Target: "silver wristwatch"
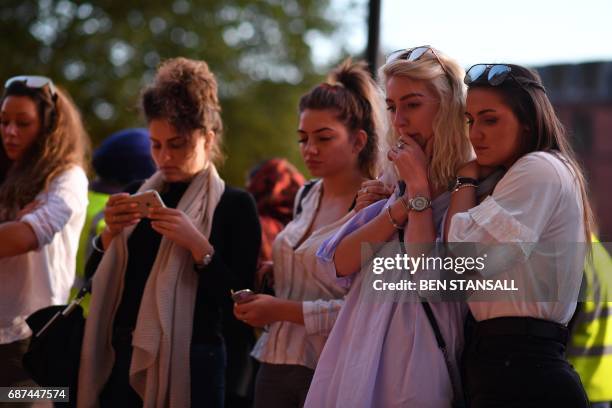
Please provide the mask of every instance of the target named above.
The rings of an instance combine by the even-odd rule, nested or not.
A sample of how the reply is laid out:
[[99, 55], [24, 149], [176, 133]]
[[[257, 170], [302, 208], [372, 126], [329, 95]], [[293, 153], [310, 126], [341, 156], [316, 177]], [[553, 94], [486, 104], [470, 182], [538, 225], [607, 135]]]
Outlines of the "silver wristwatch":
[[206, 253], [199, 262], [196, 262], [195, 265], [197, 269], [201, 269], [204, 268], [210, 264], [212, 260], [214, 254], [215, 252], [213, 247], [210, 253]]
[[431, 207], [431, 201], [429, 198], [422, 196], [416, 196], [408, 200], [408, 208], [417, 212], [421, 212]]

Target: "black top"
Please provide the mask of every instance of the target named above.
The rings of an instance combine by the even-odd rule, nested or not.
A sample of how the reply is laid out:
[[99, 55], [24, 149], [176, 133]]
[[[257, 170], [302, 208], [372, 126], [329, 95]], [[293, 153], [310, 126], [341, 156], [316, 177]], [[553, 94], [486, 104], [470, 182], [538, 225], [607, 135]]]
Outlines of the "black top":
[[[231, 318], [232, 302], [230, 295], [230, 289], [238, 290], [246, 288], [252, 288], [260, 246], [261, 232], [254, 199], [247, 193], [241, 190], [226, 186], [213, 215], [210, 243], [215, 248], [215, 253], [210, 264], [200, 272], [194, 314], [192, 343], [219, 343], [222, 338], [222, 320]], [[124, 288], [120, 304], [114, 319], [113, 330], [124, 332], [135, 327], [137, 316], [145, 285], [156, 257], [162, 236], [152, 229], [149, 219], [145, 218], [136, 227], [128, 239], [128, 261], [124, 281]], [[168, 208], [175, 208], [188, 186], [188, 183], [170, 183], [164, 192], [159, 193]], [[103, 255], [95, 250], [86, 262], [86, 276], [93, 275]], [[139, 185], [131, 185], [127, 190], [132, 193], [137, 189]], [[233, 326], [238, 322], [227, 322]]]

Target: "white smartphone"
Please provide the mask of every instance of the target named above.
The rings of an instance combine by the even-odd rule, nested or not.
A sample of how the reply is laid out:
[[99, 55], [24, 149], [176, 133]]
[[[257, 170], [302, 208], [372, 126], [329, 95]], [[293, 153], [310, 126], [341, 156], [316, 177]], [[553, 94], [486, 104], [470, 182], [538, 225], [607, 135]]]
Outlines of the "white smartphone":
[[145, 217], [149, 217], [149, 210], [152, 208], [166, 207], [161, 198], [158, 192], [153, 190], [146, 191], [134, 194], [127, 198], [126, 198], [124, 202], [134, 203], [138, 203], [138, 211]]

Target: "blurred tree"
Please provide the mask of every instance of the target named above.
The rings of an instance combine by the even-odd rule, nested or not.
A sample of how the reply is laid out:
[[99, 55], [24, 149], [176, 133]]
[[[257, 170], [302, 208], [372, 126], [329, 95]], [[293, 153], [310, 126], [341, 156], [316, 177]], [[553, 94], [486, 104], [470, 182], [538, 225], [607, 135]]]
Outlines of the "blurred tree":
[[230, 183], [243, 184], [246, 170], [252, 165], [271, 156], [284, 156], [301, 166], [295, 136], [297, 99], [320, 78], [311, 61], [311, 49], [306, 40], [309, 36], [331, 35], [337, 25], [326, 12], [328, 4], [327, 0], [173, 0], [150, 0], [146, 2], [99, 0], [88, 2], [64, 0], [3, 0], [0, 9], [0, 24], [3, 40], [0, 44], [0, 52], [4, 57], [0, 69], [1, 78], [24, 73], [47, 75], [69, 91], [80, 107], [95, 145], [103, 138], [120, 128], [143, 124], [137, 108], [139, 90], [151, 79], [156, 67], [163, 59], [179, 56], [206, 60], [217, 75], [224, 112], [226, 152], [231, 152], [221, 172]]

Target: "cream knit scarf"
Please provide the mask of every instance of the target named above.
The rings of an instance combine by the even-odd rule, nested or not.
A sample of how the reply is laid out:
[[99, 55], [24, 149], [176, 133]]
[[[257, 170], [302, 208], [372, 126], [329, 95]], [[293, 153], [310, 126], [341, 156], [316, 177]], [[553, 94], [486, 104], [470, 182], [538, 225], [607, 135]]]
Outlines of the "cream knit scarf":
[[[162, 237], [158, 252], [144, 290], [132, 342], [133, 352], [130, 369], [130, 383], [143, 400], [144, 407], [171, 407], [182, 408], [190, 406], [190, 350], [194, 309], [198, 279], [193, 267], [194, 262], [189, 251]], [[111, 372], [115, 357], [111, 342], [113, 320], [121, 299], [128, 256], [127, 241], [134, 227], [126, 229], [113, 239], [95, 273], [90, 309], [86, 324], [81, 355], [79, 375], [78, 407], [97, 407], [99, 396]], [[177, 206], [188, 216], [206, 237], [210, 236], [213, 214], [226, 186], [211, 163], [207, 168], [195, 176]], [[159, 190], [163, 184], [161, 173], [157, 172], [141, 186], [140, 191], [151, 189]]]

